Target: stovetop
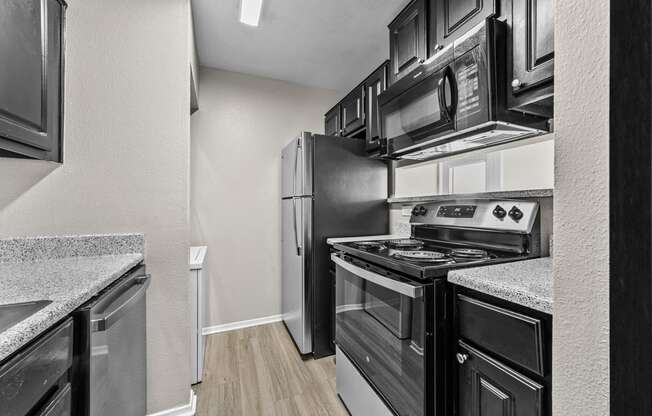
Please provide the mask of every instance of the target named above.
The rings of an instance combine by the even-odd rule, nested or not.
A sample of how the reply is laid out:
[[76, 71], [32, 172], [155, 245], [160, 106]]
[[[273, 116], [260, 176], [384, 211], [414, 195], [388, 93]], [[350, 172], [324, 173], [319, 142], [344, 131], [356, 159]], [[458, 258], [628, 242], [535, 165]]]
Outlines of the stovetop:
[[373, 264], [420, 279], [443, 277], [447, 275], [448, 270], [466, 267], [474, 267], [527, 259], [534, 257], [528, 254], [520, 254], [469, 246], [455, 246], [440, 242], [436, 243], [425, 240], [413, 239], [403, 239], [399, 240], [371, 241], [340, 243], [334, 244], [335, 249]]

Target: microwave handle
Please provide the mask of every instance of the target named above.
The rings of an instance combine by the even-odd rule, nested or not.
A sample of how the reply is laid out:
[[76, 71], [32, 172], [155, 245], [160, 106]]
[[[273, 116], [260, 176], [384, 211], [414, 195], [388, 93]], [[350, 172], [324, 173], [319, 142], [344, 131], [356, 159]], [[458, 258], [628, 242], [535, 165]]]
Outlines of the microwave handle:
[[[441, 78], [438, 84], [438, 92], [440, 107], [449, 120], [453, 120], [455, 116], [457, 108], [458, 94], [457, 86], [452, 68], [448, 65], [444, 70]], [[449, 83], [451, 91], [451, 102], [449, 106], [446, 102], [445, 93], [446, 83]]]

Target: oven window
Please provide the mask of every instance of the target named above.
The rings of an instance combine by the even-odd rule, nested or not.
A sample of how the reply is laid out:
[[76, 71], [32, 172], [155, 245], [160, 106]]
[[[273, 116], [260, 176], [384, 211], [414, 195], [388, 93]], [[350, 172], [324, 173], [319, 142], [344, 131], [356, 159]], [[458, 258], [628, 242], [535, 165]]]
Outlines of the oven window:
[[376, 390], [399, 415], [424, 415], [425, 372], [424, 349], [425, 321], [425, 300], [423, 295], [413, 298], [364, 279], [338, 265], [336, 271], [336, 342], [340, 348], [357, 366], [371, 382]]
[[363, 292], [364, 302], [364, 310], [382, 324], [396, 337], [400, 339], [406, 339], [411, 336], [412, 312], [412, 300], [408, 297], [371, 283], [367, 283]]

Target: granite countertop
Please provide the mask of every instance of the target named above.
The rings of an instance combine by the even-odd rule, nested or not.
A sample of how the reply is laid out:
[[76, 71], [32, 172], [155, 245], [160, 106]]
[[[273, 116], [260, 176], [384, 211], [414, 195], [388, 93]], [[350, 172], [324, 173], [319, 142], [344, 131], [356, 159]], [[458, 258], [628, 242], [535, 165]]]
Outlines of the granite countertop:
[[448, 274], [448, 281], [454, 284], [462, 286], [517, 304], [549, 314], [553, 313], [553, 297], [552, 258], [547, 257], [537, 259], [527, 260], [489, 266], [455, 270], [451, 270]]
[[0, 305], [42, 300], [53, 301], [49, 305], [0, 333], [0, 361], [5, 359], [89, 300], [144, 259], [144, 236], [140, 234], [62, 237], [41, 237], [37, 238], [0, 240]]
[[332, 244], [352, 242], [361, 241], [372, 241], [385, 240], [396, 239], [409, 238], [409, 235], [397, 234], [390, 234], [386, 235], [363, 236], [355, 237], [331, 238], [327, 238], [327, 244], [332, 245]]

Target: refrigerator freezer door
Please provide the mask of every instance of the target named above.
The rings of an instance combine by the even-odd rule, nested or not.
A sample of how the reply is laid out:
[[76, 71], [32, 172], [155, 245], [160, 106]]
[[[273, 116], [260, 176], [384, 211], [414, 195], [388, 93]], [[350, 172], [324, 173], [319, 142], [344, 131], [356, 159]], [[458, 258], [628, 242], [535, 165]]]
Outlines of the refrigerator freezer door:
[[312, 135], [309, 133], [302, 133], [285, 147], [282, 152], [282, 198], [287, 198], [295, 196], [312, 196]]
[[309, 264], [307, 260], [310, 252], [310, 224], [312, 205], [312, 198], [296, 198], [282, 200], [282, 307], [283, 319], [300, 352], [304, 354], [312, 352], [312, 339], [310, 307]]

